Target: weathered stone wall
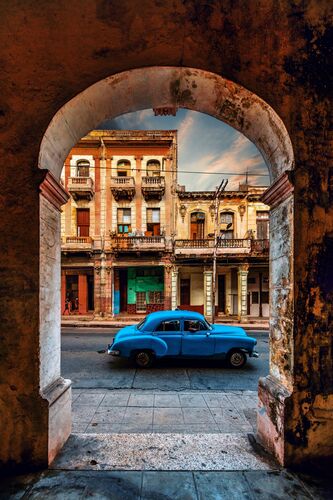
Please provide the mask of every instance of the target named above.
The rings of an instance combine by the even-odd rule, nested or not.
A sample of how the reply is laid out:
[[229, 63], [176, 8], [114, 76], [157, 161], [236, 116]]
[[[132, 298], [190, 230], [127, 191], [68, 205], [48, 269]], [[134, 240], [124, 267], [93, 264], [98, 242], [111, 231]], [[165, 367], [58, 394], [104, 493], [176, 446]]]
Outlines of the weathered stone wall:
[[[279, 445], [284, 449], [278, 454], [287, 463], [298, 462], [309, 456], [321, 456], [332, 452], [329, 412], [332, 406], [332, 363], [333, 283], [331, 258], [333, 231], [332, 158], [331, 139], [332, 121], [329, 97], [332, 86], [332, 73], [329, 69], [330, 42], [332, 31], [330, 24], [331, 4], [330, 0], [311, 0], [300, 2], [266, 0], [262, 2], [206, 0], [166, 2], [155, 0], [134, 1], [98, 0], [83, 2], [79, 0], [50, 2], [15, 0], [8, 2], [2, 0], [0, 37], [1, 82], [0, 111], [1, 192], [0, 201], [3, 215], [0, 220], [2, 258], [1, 263], [0, 382], [0, 428], [4, 430], [0, 451], [0, 463], [10, 466], [39, 466], [47, 463], [49, 414], [46, 401], [39, 396], [40, 367], [39, 338], [39, 202], [38, 187], [43, 177], [37, 168], [40, 144], [50, 120], [64, 104], [89, 86], [111, 75], [134, 68], [152, 66], [176, 66], [198, 68], [224, 77], [232, 99], [222, 94], [220, 115], [240, 129], [250, 126], [247, 136], [256, 135], [258, 147], [270, 146], [273, 156], [265, 158], [276, 165], [276, 174], [282, 172], [272, 160], [281, 153], [257, 122], [256, 111], [247, 121], [239, 110], [253, 104], [251, 97], [240, 96], [232, 81], [260, 97], [278, 113], [291, 137], [295, 159], [294, 196], [294, 335], [292, 340], [293, 372], [287, 376], [288, 358], [282, 368], [278, 356], [272, 355], [272, 362], [278, 374], [283, 372], [293, 396], [274, 376], [273, 384], [262, 383], [260, 398], [264, 405], [271, 405], [269, 430], [278, 412], [282, 420], [279, 429]], [[46, 169], [60, 157], [65, 158], [70, 148], [61, 136], [53, 135], [42, 165]], [[80, 109], [71, 117], [72, 123], [81, 123], [83, 128], [93, 121], [94, 110], [103, 94], [99, 92], [94, 103], [84, 98]], [[181, 88], [176, 81], [172, 91], [182, 105], [193, 106], [192, 79]], [[136, 101], [135, 88], [126, 87], [129, 109]], [[284, 144], [286, 131], [277, 127], [275, 136]], [[72, 136], [72, 129], [67, 127], [67, 135]]]

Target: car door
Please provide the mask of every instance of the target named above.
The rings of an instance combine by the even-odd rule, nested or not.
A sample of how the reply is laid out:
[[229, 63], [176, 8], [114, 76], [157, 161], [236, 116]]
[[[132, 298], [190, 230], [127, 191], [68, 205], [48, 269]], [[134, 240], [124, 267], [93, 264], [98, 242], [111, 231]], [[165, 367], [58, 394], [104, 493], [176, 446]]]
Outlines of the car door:
[[215, 343], [214, 338], [203, 321], [195, 319], [187, 319], [183, 321], [183, 332], [182, 341], [181, 354], [185, 356], [209, 356], [214, 354]]
[[180, 320], [171, 320], [167, 321], [165, 320], [160, 323], [155, 330], [154, 334], [165, 341], [168, 347], [167, 355], [174, 356], [180, 355], [181, 351], [181, 342], [182, 332], [180, 326]]

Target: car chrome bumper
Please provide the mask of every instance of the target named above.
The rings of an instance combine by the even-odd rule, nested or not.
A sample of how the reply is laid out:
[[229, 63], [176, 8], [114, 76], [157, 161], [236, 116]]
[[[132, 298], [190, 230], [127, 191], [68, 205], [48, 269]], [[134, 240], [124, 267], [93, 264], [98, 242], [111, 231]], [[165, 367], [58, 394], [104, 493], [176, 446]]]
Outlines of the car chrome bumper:
[[259, 358], [259, 353], [255, 351], [254, 351], [249, 355], [250, 357]]

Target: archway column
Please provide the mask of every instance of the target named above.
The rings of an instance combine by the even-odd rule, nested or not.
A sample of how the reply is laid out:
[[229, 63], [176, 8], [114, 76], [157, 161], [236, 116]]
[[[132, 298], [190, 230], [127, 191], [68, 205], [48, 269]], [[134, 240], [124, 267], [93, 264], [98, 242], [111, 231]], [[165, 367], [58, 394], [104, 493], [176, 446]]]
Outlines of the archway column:
[[46, 465], [52, 461], [71, 433], [71, 381], [64, 379], [60, 376], [60, 360], [61, 340], [60, 335], [61, 321], [60, 310], [61, 304], [60, 243], [60, 218], [61, 206], [67, 202], [68, 196], [62, 185], [48, 172], [40, 186], [40, 296], [39, 309], [40, 323], [39, 328], [40, 346], [39, 373], [39, 384], [41, 397], [40, 406], [40, 411], [46, 412], [48, 420], [48, 429], [44, 428], [39, 429], [41, 433], [46, 432], [48, 445], [41, 457]]

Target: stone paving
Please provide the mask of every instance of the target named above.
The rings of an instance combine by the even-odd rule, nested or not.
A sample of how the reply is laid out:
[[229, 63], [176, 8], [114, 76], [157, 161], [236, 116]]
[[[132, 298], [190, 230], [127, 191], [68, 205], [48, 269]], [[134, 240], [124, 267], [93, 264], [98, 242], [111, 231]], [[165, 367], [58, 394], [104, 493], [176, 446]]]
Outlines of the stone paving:
[[43, 473], [9, 479], [0, 483], [0, 499], [7, 500], [32, 499], [40, 500], [51, 499], [64, 500], [92, 498], [103, 500], [245, 500], [265, 500], [269, 499], [284, 500], [311, 500], [332, 499], [333, 490], [331, 482], [321, 479], [315, 481], [311, 478], [297, 475], [284, 470], [280, 471], [212, 472], [146, 471], [48, 471]]
[[188, 433], [255, 433], [256, 423], [257, 392], [252, 391], [212, 392], [202, 392], [140, 391], [136, 390], [130, 391], [82, 390], [73, 389], [73, 433]]

